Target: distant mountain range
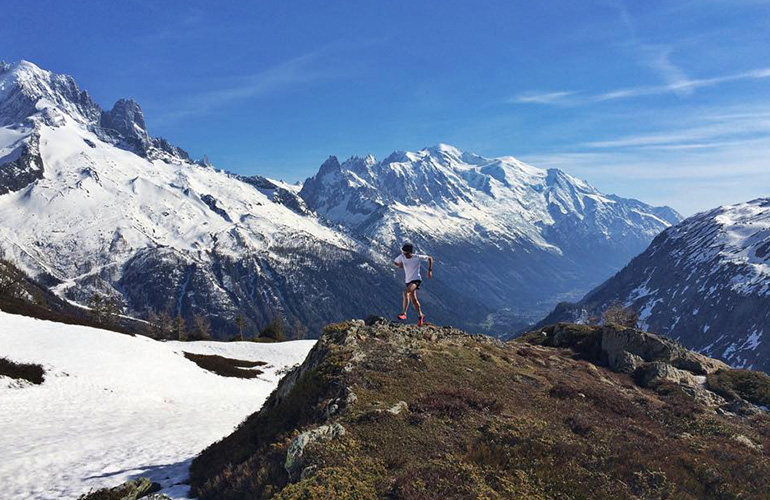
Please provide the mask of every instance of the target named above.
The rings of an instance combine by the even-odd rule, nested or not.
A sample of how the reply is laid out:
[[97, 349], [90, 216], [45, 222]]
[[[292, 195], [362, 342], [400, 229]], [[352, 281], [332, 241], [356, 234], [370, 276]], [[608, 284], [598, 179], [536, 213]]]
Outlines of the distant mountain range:
[[442, 144], [416, 152], [397, 152], [378, 162], [372, 156], [351, 158], [341, 163], [334, 157], [328, 158], [316, 175], [305, 182], [299, 194], [311, 209], [328, 222], [342, 226], [356, 237], [383, 251], [398, 248], [402, 240], [411, 239], [421, 249], [436, 256], [438, 273], [451, 277], [455, 287], [462, 289], [469, 298], [480, 297], [494, 310], [513, 308], [517, 315], [535, 318], [556, 301], [575, 297], [599, 283], [637, 254], [663, 229], [681, 219], [671, 208], [649, 206], [639, 201], [604, 195], [587, 183], [556, 169], [545, 170], [526, 165], [512, 157], [486, 158]]
[[63, 298], [83, 304], [96, 293], [117, 299], [128, 315], [140, 317], [162, 310], [188, 318], [195, 314], [207, 314], [220, 335], [235, 333], [235, 318], [242, 315], [251, 331], [280, 315], [290, 331], [303, 325], [315, 333], [323, 323], [371, 313], [392, 314], [398, 307], [401, 281], [390, 261], [406, 238], [436, 258], [436, 278], [423, 290], [430, 321], [480, 330], [510, 331], [544, 314], [559, 300], [575, 299], [611, 275], [647, 245], [657, 233], [681, 219], [675, 211], [601, 193], [587, 183], [558, 170], [533, 168], [510, 157], [489, 159], [442, 144], [416, 152], [397, 152], [378, 162], [372, 156], [340, 162], [332, 156], [300, 187], [258, 176], [244, 177], [213, 168], [207, 161], [193, 161], [185, 151], [149, 133], [139, 104], [123, 98], [106, 112], [70, 76], [53, 74], [25, 61], [0, 66], [0, 252]]
[[644, 252], [613, 277], [574, 304], [560, 304], [541, 324], [563, 321], [585, 322], [591, 316], [598, 317], [610, 305], [619, 304], [640, 311], [639, 327], [678, 339], [688, 347], [722, 359], [737, 367], [770, 371], [770, 346], [765, 336], [770, 325], [770, 198], [762, 198], [745, 203], [722, 207], [693, 216], [661, 233]]

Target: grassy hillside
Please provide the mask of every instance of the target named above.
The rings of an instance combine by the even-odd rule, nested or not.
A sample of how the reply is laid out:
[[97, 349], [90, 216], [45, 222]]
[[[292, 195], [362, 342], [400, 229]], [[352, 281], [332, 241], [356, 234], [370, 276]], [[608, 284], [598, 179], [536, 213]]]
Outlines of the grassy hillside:
[[599, 327], [555, 326], [508, 343], [447, 328], [349, 322], [329, 326], [303, 365], [286, 376], [260, 412], [250, 416], [232, 435], [206, 449], [191, 465], [192, 492], [204, 499], [495, 499], [767, 499], [770, 495], [770, 416], [735, 393], [726, 399], [708, 388], [706, 378], [719, 379], [724, 387], [728, 378], [712, 376], [727, 367], [653, 335], [612, 326]]

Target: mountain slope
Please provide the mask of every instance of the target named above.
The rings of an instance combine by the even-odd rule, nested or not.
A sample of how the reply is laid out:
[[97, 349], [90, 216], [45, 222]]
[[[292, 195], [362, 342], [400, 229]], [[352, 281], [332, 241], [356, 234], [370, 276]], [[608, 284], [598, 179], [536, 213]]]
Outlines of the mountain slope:
[[[257, 410], [281, 377], [281, 371], [303, 360], [314, 341], [296, 341], [268, 344], [249, 342], [164, 342], [81, 326], [66, 325], [0, 312], [0, 355], [13, 361], [40, 364], [46, 369], [42, 385], [25, 385], [0, 375], [0, 413], [2, 417], [0, 443], [3, 454], [0, 470], [4, 499], [77, 499], [91, 488], [115, 485], [131, 477], [148, 476], [162, 484], [165, 493], [175, 498], [186, 499], [189, 461], [204, 447], [225, 435], [247, 415]], [[207, 371], [184, 357], [186, 352], [268, 363], [257, 378], [226, 378]]]
[[364, 158], [354, 157], [342, 163], [332, 156], [321, 167], [316, 175], [305, 182], [299, 194], [310, 208], [326, 219], [343, 227], [377, 247], [394, 251], [404, 239], [413, 240], [421, 250], [436, 255], [442, 273], [449, 274], [468, 291], [469, 296], [480, 295], [495, 309], [515, 306], [535, 316], [561, 298], [576, 297], [608, 277], [644, 248], [655, 235], [681, 218], [668, 207], [655, 208], [638, 201], [604, 195], [587, 183], [556, 169], [543, 170], [524, 164], [511, 157], [489, 159], [442, 144], [416, 152], [395, 152], [380, 163], [371, 156]]
[[[369, 311], [388, 312], [399, 299], [399, 283], [385, 259], [345, 234], [319, 222], [289, 187], [231, 175], [204, 164], [192, 163], [185, 152], [164, 140], [148, 135], [140, 106], [131, 100], [120, 99], [110, 111], [103, 111], [69, 77], [52, 74], [26, 62], [0, 66], [0, 110], [4, 113], [0, 135], [0, 206], [0, 252], [33, 276], [42, 277], [63, 297], [86, 304], [94, 293], [115, 297], [128, 314], [140, 316], [167, 311], [191, 319], [193, 314], [207, 314], [220, 336], [236, 334], [235, 318], [242, 314], [249, 334], [280, 315], [291, 332], [298, 323], [314, 330], [332, 320]], [[439, 301], [426, 297], [437, 319], [458, 321], [453, 311], [463, 297], [449, 293]], [[469, 304], [483, 315], [488, 311], [479, 302]]]
[[[714, 393], [709, 381], [716, 374], [732, 373], [722, 363], [688, 352], [671, 341], [635, 330], [564, 325], [508, 344], [487, 337], [469, 335], [453, 329], [352, 321], [329, 326], [302, 365], [284, 378], [259, 412], [249, 417], [230, 436], [204, 450], [191, 464], [191, 492], [203, 499], [271, 498], [279, 500], [468, 499], [647, 499], [676, 498], [694, 500], [730, 498], [765, 499], [770, 493], [770, 460], [764, 450], [770, 445], [770, 419], [758, 408], [734, 395], [731, 403]], [[607, 356], [638, 360], [638, 379], [605, 360]], [[770, 378], [761, 373], [753, 375], [770, 401]]]
[[740, 204], [722, 207], [693, 216], [660, 234], [646, 250], [615, 276], [588, 294], [578, 304], [562, 304], [542, 322], [570, 321], [599, 315], [607, 306], [618, 303], [635, 308], [641, 313], [639, 326], [679, 340], [691, 348], [722, 359], [734, 366], [770, 371], [770, 345], [764, 338], [770, 319], [770, 199], [764, 198]]
[[395, 153], [384, 161], [354, 158], [340, 165], [333, 157], [302, 188], [257, 176], [236, 176], [213, 168], [207, 161], [193, 162], [185, 151], [149, 133], [140, 105], [122, 98], [105, 112], [69, 76], [56, 75], [24, 61], [13, 65], [0, 64], [0, 254], [69, 300], [87, 304], [95, 294], [112, 297], [128, 315], [146, 318], [154, 314], [181, 316], [189, 322], [197, 315], [210, 316], [214, 332], [223, 337], [237, 333], [236, 318], [244, 318], [248, 335], [280, 316], [289, 331], [317, 333], [322, 325], [347, 317], [392, 313], [400, 304], [400, 279], [390, 262], [403, 239], [412, 239], [421, 251], [434, 254], [437, 263], [436, 278], [424, 288], [422, 297], [431, 322], [455, 324], [471, 330], [511, 332], [541, 316], [560, 300], [576, 298], [618, 269], [679, 215], [671, 210], [602, 194], [588, 184], [556, 170], [535, 169], [511, 158], [487, 159], [442, 144], [416, 153]]

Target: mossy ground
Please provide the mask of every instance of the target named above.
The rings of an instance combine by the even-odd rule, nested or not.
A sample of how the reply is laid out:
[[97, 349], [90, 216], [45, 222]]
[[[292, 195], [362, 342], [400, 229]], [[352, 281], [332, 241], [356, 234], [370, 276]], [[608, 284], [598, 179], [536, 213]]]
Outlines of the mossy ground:
[[184, 352], [184, 356], [195, 363], [200, 367], [204, 369], [225, 377], [246, 378], [254, 378], [263, 373], [263, 372], [255, 367], [259, 366], [263, 366], [267, 363], [260, 361], [252, 361], [229, 358], [217, 355], [209, 355]]
[[[203, 469], [193, 483], [208, 485], [197, 490], [204, 498], [357, 499], [635, 499], [770, 499], [770, 460], [765, 452], [770, 446], [770, 419], [765, 414], [747, 418], [721, 416], [697, 403], [677, 386], [663, 385], [656, 392], [638, 387], [628, 375], [614, 373], [577, 358], [571, 351], [517, 342], [507, 344], [465, 335], [448, 334], [434, 326], [415, 332], [397, 326], [362, 328], [355, 336], [355, 344], [336, 345], [309, 381], [295, 387], [281, 414], [276, 407], [245, 423], [236, 444], [244, 451], [226, 458], [234, 464], [214, 474]], [[358, 400], [330, 418], [348, 431], [342, 437], [308, 446], [303, 457], [307, 477], [291, 485], [282, 467], [288, 445], [297, 431], [326, 420], [323, 412], [341, 385], [350, 388]], [[409, 409], [396, 414], [386, 411], [404, 400]], [[270, 432], [253, 427], [274, 418]], [[343, 337], [347, 325], [328, 332]]]
[[713, 374], [709, 375], [707, 381], [710, 388], [719, 394], [728, 399], [742, 398], [754, 404], [766, 406], [770, 407], [770, 377], [766, 373], [735, 369], [733, 370], [721, 370]]
[[34, 384], [42, 384], [45, 377], [45, 371], [42, 365], [37, 364], [23, 363], [16, 362], [0, 356], [0, 376], [4, 376], [19, 380], [25, 380]]

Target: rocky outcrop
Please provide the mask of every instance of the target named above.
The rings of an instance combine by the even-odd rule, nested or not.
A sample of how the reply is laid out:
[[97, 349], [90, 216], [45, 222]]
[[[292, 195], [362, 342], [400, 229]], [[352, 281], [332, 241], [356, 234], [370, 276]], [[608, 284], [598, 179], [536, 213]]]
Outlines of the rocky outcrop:
[[311, 215], [313, 212], [308, 207], [304, 199], [300, 197], [298, 193], [282, 187], [269, 179], [258, 175], [250, 176], [246, 176], [234, 175], [238, 179], [257, 188], [262, 193], [271, 198], [273, 202], [282, 204], [299, 215]]
[[[259, 413], [252, 415], [230, 436], [206, 449], [191, 466], [191, 493], [203, 499], [271, 498], [279, 500], [456, 498], [525, 499], [583, 498], [606, 499], [698, 498], [715, 500], [729, 496], [760, 500], [770, 494], [770, 461], [762, 454], [770, 443], [763, 414], [739, 416], [714, 402], [722, 398], [701, 387], [713, 400], [703, 396], [694, 385], [719, 364], [690, 353], [673, 343], [642, 332], [560, 325], [558, 331], [537, 332], [508, 343], [446, 327], [406, 325], [374, 317], [329, 325], [302, 365], [285, 376]], [[619, 371], [627, 362], [638, 363], [649, 379]], [[704, 483], [700, 478], [703, 471], [721, 471]], [[614, 369], [608, 368], [611, 353]]]
[[90, 492], [88, 494], [81, 496], [79, 500], [136, 500], [140, 499], [149, 500], [170, 500], [168, 496], [158, 493], [161, 484], [152, 482], [149, 478], [141, 477], [137, 479], [130, 480], [118, 486], [111, 488], [105, 488]]
[[553, 347], [572, 348], [587, 359], [609, 367], [613, 371], [632, 375], [646, 388], [665, 382], [680, 384], [695, 388], [701, 389], [706, 379], [702, 377], [730, 367], [724, 363], [707, 357], [689, 350], [673, 340], [635, 329], [611, 324], [600, 326], [565, 324], [556, 324], [526, 335], [525, 338], [532, 342]]
[[44, 174], [44, 167], [39, 148], [39, 135], [32, 133], [25, 142], [21, 144], [11, 153], [0, 159], [0, 195], [20, 190], [35, 181], [42, 178]]
[[137, 152], [145, 153], [151, 144], [151, 140], [147, 130], [143, 113], [138, 103], [130, 99], [119, 99], [110, 111], [106, 111], [101, 114], [100, 126], [103, 131], [112, 136], [123, 141], [123, 145], [126, 149], [130, 149]]
[[331, 425], [323, 425], [313, 429], [303, 432], [292, 441], [288, 448], [284, 467], [289, 475], [290, 480], [296, 481], [303, 476], [308, 476], [303, 470], [302, 456], [305, 449], [308, 445], [322, 441], [332, 440], [345, 434], [345, 429], [338, 422]]

